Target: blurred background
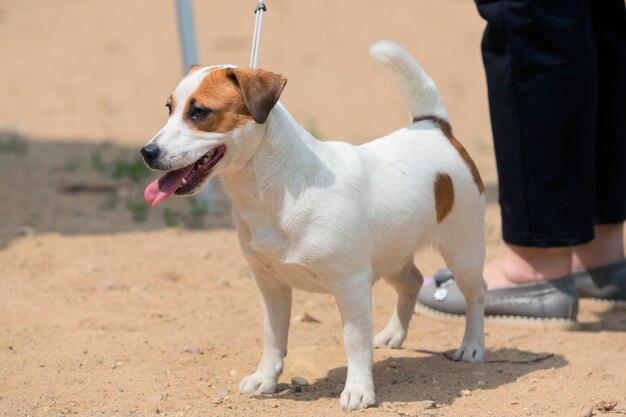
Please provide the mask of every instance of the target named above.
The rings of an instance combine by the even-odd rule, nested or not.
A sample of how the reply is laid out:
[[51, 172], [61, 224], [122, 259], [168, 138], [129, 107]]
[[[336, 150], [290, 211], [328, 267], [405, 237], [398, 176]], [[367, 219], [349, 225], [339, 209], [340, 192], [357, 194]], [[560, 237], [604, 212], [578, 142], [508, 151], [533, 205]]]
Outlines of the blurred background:
[[[155, 229], [166, 227], [208, 228], [232, 226], [225, 196], [218, 194], [223, 204], [214, 211], [196, 199], [171, 199], [152, 210], [143, 202], [142, 189], [153, 177], [140, 161], [138, 150], [164, 124], [167, 114], [163, 104], [182, 76], [182, 60], [174, 0], [28, 0], [1, 0], [0, 5], [0, 179], [0, 219], [0, 246], [17, 236], [45, 232], [80, 234]], [[418, 59], [437, 83], [450, 113], [455, 132], [476, 160], [493, 199], [495, 172], [491, 146], [485, 83], [479, 48], [483, 24], [472, 2], [461, 0], [421, 1], [322, 0], [310, 3], [281, 0], [269, 0], [264, 19], [259, 66], [285, 75], [289, 81], [281, 100], [303, 126], [320, 139], [338, 139], [360, 144], [408, 124], [408, 115], [396, 86], [369, 58], [368, 47], [373, 41], [386, 38], [399, 42]], [[209, 1], [197, 0], [193, 3], [200, 64], [249, 64], [256, 0]]]

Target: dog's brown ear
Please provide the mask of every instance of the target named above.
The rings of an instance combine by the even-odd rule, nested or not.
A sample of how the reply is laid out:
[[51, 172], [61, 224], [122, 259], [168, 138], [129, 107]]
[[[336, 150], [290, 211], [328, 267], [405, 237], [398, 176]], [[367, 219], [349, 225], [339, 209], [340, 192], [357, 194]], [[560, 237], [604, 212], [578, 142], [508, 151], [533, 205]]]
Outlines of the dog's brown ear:
[[251, 116], [258, 124], [264, 124], [270, 112], [276, 104], [286, 84], [287, 79], [280, 75], [265, 70], [245, 68], [230, 68], [226, 70], [228, 75], [236, 85], [241, 92], [246, 106]]

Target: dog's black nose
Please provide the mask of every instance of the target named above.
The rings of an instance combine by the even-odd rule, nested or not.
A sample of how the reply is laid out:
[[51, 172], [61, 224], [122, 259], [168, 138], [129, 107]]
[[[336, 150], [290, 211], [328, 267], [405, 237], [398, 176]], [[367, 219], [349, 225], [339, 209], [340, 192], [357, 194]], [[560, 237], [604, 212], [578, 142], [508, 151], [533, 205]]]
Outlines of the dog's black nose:
[[160, 153], [160, 149], [157, 145], [153, 144], [148, 144], [141, 149], [141, 153], [146, 161], [149, 162], [153, 161], [158, 157]]

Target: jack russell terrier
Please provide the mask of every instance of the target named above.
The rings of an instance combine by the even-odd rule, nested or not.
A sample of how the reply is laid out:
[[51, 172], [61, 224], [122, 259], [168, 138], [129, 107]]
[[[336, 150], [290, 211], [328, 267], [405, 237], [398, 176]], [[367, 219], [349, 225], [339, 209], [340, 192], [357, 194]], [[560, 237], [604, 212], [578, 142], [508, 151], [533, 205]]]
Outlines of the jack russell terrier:
[[[391, 41], [380, 41], [370, 48], [371, 55], [399, 85], [414, 123], [388, 135], [357, 147], [343, 142], [320, 141], [304, 130], [278, 100], [287, 80], [280, 75], [260, 69], [240, 68], [233, 66], [192, 67], [166, 103], [170, 114], [166, 125], [140, 150], [150, 169], [168, 172], [145, 189], [145, 199], [153, 206], [173, 194], [184, 196], [193, 195], [214, 176], [220, 175], [233, 205], [233, 213], [240, 245], [252, 269], [260, 295], [264, 327], [263, 355], [255, 372], [242, 380], [238, 389], [245, 394], [274, 393], [286, 353], [293, 288], [333, 294], [340, 311], [348, 360], [346, 385], [339, 399], [342, 409], [360, 409], [375, 404], [373, 374], [373, 347], [400, 348], [405, 338], [423, 278], [413, 262], [415, 251], [428, 245], [438, 248], [466, 298], [466, 325], [463, 339], [454, 359], [470, 362], [482, 362], [484, 353], [484, 305], [487, 287], [482, 277], [485, 250], [483, 230], [485, 203], [483, 183], [474, 163], [460, 143], [453, 137], [446, 111], [433, 81], [404, 49]], [[385, 328], [372, 339], [371, 286], [381, 277], [395, 288], [398, 297], [395, 311]]]

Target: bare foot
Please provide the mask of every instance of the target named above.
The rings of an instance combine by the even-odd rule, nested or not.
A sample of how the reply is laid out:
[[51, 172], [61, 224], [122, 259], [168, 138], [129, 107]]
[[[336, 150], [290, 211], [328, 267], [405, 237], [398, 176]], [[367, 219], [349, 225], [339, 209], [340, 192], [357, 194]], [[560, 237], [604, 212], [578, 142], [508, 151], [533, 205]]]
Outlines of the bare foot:
[[572, 262], [572, 269], [575, 271], [606, 265], [616, 262], [624, 258], [624, 223], [617, 224], [595, 225], [595, 238], [589, 243], [574, 247]]
[[498, 288], [506, 287], [546, 280], [559, 278], [572, 273], [572, 260], [573, 248], [569, 247], [542, 248], [536, 247], [524, 247], [505, 243], [500, 256], [486, 265], [484, 272], [484, 276], [490, 290]]

